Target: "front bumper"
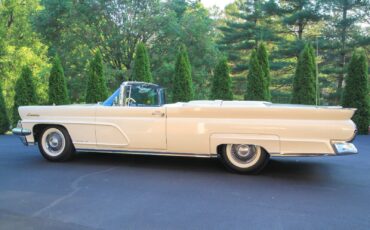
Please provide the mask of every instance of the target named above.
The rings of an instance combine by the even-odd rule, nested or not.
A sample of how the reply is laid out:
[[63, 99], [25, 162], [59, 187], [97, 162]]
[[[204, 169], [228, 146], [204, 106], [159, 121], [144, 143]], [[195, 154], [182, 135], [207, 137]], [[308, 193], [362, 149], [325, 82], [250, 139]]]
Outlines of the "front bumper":
[[28, 143], [26, 136], [31, 135], [32, 133], [32, 131], [28, 129], [24, 128], [22, 128], [21, 122], [18, 122], [17, 127], [12, 129], [12, 132], [13, 134], [18, 136], [23, 144], [27, 146], [32, 144], [34, 143]]
[[349, 155], [356, 154], [359, 152], [353, 143], [345, 142], [334, 142], [332, 143], [333, 147], [334, 151], [335, 151], [335, 155]]

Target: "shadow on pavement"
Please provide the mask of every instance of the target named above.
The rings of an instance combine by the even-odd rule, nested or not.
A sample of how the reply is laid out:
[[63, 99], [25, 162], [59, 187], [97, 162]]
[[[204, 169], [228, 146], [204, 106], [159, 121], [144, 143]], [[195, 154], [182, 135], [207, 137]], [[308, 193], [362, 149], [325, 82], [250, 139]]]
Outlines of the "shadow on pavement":
[[[187, 171], [196, 172], [203, 173], [201, 172], [213, 173], [219, 175], [233, 175], [240, 176], [240, 175], [230, 173], [222, 164], [218, 159], [189, 158], [183, 157], [150, 156], [127, 155], [100, 153], [78, 153], [71, 163], [76, 164], [127, 167], [144, 170], [173, 171], [173, 173]], [[328, 179], [330, 165], [326, 162], [313, 161], [307, 158], [298, 160], [294, 159], [281, 159], [271, 159], [265, 169], [257, 176], [260, 177], [278, 179], [318, 182]]]

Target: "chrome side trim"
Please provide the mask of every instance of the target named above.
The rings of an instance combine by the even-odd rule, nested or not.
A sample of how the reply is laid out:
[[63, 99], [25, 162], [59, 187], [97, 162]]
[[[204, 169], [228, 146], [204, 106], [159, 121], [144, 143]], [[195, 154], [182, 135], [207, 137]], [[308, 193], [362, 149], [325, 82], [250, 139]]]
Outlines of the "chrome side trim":
[[287, 154], [271, 153], [270, 152], [270, 156], [273, 157], [312, 157], [329, 156], [336, 156], [333, 154], [326, 153], [312, 154], [301, 154], [297, 153]]
[[129, 145], [127, 144], [118, 144], [102, 143], [98, 142], [98, 143], [80, 142], [73, 142], [73, 144], [82, 145], [96, 145], [94, 146], [99, 145], [109, 146], [116, 147], [125, 147]]
[[91, 149], [76, 149], [77, 152], [91, 152], [110, 153], [125, 154], [136, 155], [140, 155], [159, 156], [170, 156], [189, 157], [209, 158], [215, 158], [218, 156], [216, 155], [206, 154], [202, 154], [182, 153], [174, 153], [160, 152], [144, 151], [140, 151], [120, 150], [111, 150]]

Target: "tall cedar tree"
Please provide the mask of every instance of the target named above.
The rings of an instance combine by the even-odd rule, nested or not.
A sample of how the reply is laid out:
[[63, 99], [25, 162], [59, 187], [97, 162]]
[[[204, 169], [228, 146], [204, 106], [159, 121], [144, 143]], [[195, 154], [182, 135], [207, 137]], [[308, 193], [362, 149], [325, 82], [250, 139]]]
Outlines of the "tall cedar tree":
[[231, 79], [229, 73], [230, 71], [227, 63], [227, 59], [226, 58], [222, 58], [219, 62], [215, 68], [214, 75], [212, 83], [211, 97], [212, 99], [227, 100], [232, 100], [233, 96], [231, 88]]
[[50, 74], [49, 83], [49, 104], [54, 104], [58, 105], [69, 104], [69, 100], [64, 73], [64, 71], [59, 58], [58, 56], [55, 56]]
[[0, 82], [0, 134], [4, 134], [9, 128], [9, 120], [5, 104], [4, 97], [3, 97], [1, 81]]
[[[308, 45], [311, 58], [311, 61], [313, 64], [312, 72], [314, 81], [315, 97], [317, 97], [319, 100], [320, 96], [320, 90], [318, 88], [318, 78], [317, 74], [318, 74], [316, 62], [316, 56], [314, 47], [310, 44]], [[316, 98], [315, 99], [315, 105], [316, 103]], [[318, 103], [320, 102], [318, 101], [317, 101]]]
[[186, 102], [192, 100], [193, 98], [193, 89], [191, 72], [191, 68], [186, 47], [182, 45], [177, 56], [177, 59], [175, 67], [175, 73], [173, 85], [173, 102], [177, 102], [182, 101]]
[[265, 78], [265, 88], [266, 100], [270, 101], [271, 100], [271, 96], [270, 89], [269, 90], [271, 80], [270, 75], [270, 70], [268, 58], [268, 54], [265, 46], [264, 43], [260, 43], [257, 50], [257, 57], [260, 65], [262, 69], [264, 80]]
[[86, 103], [95, 103], [100, 102], [105, 100], [108, 96], [107, 88], [105, 78], [103, 74], [103, 64], [102, 57], [100, 51], [97, 51], [95, 54], [94, 59], [90, 62], [89, 67], [89, 76], [86, 94]]
[[359, 134], [368, 134], [369, 120], [369, 109], [368, 96], [369, 92], [368, 79], [368, 65], [366, 56], [365, 51], [361, 49], [362, 50], [356, 50], [353, 54], [348, 67], [348, 73], [345, 80], [346, 83], [343, 94], [343, 106], [351, 108], [358, 108], [352, 120], [356, 123], [358, 130]]
[[152, 74], [151, 73], [150, 68], [150, 64], [148, 55], [147, 50], [144, 43], [139, 43], [136, 48], [136, 54], [134, 62], [134, 66], [132, 74], [132, 80], [137, 81], [149, 82], [153, 82]]
[[32, 78], [32, 73], [31, 69], [27, 66], [22, 67], [22, 71], [21, 75], [18, 79], [15, 86], [15, 93], [14, 100], [13, 113], [12, 122], [15, 126], [20, 118], [18, 111], [18, 107], [20, 106], [31, 105], [37, 104], [37, 98], [34, 84]]
[[245, 98], [246, 100], [261, 101], [267, 100], [266, 89], [266, 85], [264, 76], [262, 68], [259, 63], [259, 61], [255, 50], [253, 50], [250, 59], [249, 68], [249, 72], [247, 78], [247, 84]]
[[315, 76], [314, 72], [315, 70], [315, 65], [313, 62], [313, 57], [309, 45], [305, 45], [304, 49], [301, 52], [299, 56], [297, 65], [295, 75], [293, 82], [293, 86], [292, 103], [297, 104], [301, 104], [314, 105], [316, 101], [316, 97]]

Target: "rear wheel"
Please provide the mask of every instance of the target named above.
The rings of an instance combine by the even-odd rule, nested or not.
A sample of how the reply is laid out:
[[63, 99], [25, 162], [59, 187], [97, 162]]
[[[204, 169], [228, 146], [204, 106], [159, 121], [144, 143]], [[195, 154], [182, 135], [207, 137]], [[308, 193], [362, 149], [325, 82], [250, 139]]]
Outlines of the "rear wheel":
[[70, 137], [68, 133], [65, 128], [59, 127], [46, 127], [42, 132], [38, 140], [38, 144], [40, 151], [44, 158], [50, 161], [65, 161], [70, 159], [73, 155], [75, 151], [73, 144]]
[[229, 144], [222, 146], [221, 152], [221, 159], [227, 168], [235, 172], [244, 173], [255, 174], [259, 172], [265, 167], [268, 162], [269, 158], [269, 154], [262, 148], [260, 146], [243, 144]]

